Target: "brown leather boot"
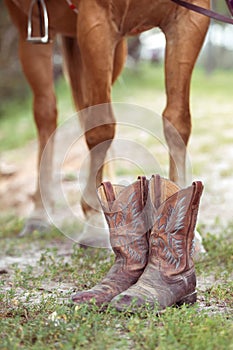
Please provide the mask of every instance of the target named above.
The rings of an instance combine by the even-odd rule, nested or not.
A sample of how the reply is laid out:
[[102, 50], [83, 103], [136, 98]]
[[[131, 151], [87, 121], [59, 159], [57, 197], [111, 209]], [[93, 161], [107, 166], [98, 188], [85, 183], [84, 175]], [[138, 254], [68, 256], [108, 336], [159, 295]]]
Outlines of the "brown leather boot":
[[149, 243], [149, 253], [148, 264], [137, 283], [113, 299], [111, 303], [117, 310], [121, 311], [125, 310], [136, 311], [138, 307], [147, 305], [157, 309], [158, 311], [172, 305], [186, 303], [191, 304], [196, 301], [196, 279], [193, 260], [194, 246], [194, 232], [200, 199], [203, 188], [202, 182], [195, 182], [188, 188], [177, 191], [164, 201], [164, 193], [165, 189], [161, 185], [161, 178], [157, 175], [150, 180], [149, 189], [149, 194], [153, 206], [152, 215], [153, 213], [152, 221], [155, 220], [151, 232]]
[[110, 231], [110, 242], [115, 255], [115, 260], [114, 264], [104, 279], [92, 289], [76, 293], [71, 299], [76, 303], [87, 303], [94, 299], [97, 306], [99, 306], [109, 302], [114, 297], [127, 289], [136, 282], [144, 270], [148, 260], [148, 242], [146, 206], [148, 191], [148, 180], [144, 177], [139, 177], [137, 181], [127, 187], [123, 186], [112, 186], [110, 182], [103, 183], [98, 189], [98, 194]]

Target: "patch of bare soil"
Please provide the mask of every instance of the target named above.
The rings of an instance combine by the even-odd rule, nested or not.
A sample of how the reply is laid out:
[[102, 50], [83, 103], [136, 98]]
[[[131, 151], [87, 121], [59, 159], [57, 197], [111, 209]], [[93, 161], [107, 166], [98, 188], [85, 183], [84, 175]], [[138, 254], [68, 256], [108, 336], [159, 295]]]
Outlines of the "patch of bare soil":
[[[5, 213], [10, 212], [15, 215], [20, 217], [27, 218], [33, 210], [33, 196], [36, 190], [37, 174], [37, 141], [33, 141], [21, 149], [9, 151], [1, 155], [0, 162], [0, 211]], [[75, 136], [71, 133], [62, 131], [63, 132], [57, 134], [55, 145], [55, 154], [54, 161], [55, 167], [54, 171], [58, 177], [62, 175], [62, 186], [69, 192], [74, 188], [77, 181], [77, 172], [88, 153], [86, 144], [82, 136], [77, 137], [77, 147], [72, 147], [72, 140]], [[71, 141], [67, 143], [67, 138], [71, 137]], [[66, 145], [65, 148], [65, 153], [62, 145]], [[82, 177], [83, 181], [86, 174]], [[87, 172], [87, 166], [85, 170]]]
[[33, 291], [28, 292], [27, 288], [15, 287], [14, 279], [15, 271], [15, 267], [21, 271], [25, 271], [29, 265], [32, 270], [33, 276], [40, 276], [43, 272], [44, 267], [40, 262], [43, 255], [49, 249], [56, 250], [56, 255], [57, 259], [61, 259], [64, 263], [69, 263], [73, 247], [74, 241], [66, 239], [68, 240], [60, 242], [53, 240], [46, 245], [46, 248], [41, 248], [40, 245], [35, 242], [30, 248], [17, 256], [7, 255], [0, 259], [0, 275], [4, 275], [4, 286], [0, 287], [6, 292], [14, 288], [15, 295], [13, 300], [11, 302], [11, 307], [17, 307], [19, 301], [25, 305], [34, 303], [35, 304], [39, 303], [52, 295], [56, 296], [58, 303], [70, 302], [70, 294], [75, 291], [74, 285], [65, 281], [52, 281], [49, 279], [45, 279], [40, 283], [40, 287]]
[[211, 155], [209, 160], [206, 154], [206, 165], [199, 178], [204, 183], [205, 187], [200, 208], [199, 221], [207, 227], [212, 233], [216, 233], [215, 226], [218, 225], [227, 226], [229, 222], [233, 222], [233, 179], [232, 172], [233, 156], [232, 149], [229, 147], [222, 147], [219, 158], [216, 162], [211, 160]]
[[33, 208], [32, 197], [35, 190], [36, 176], [36, 159], [37, 151], [36, 142], [32, 142], [23, 149], [11, 151], [6, 153], [1, 157], [0, 170], [0, 212], [11, 212], [17, 216], [23, 217], [28, 215]]
[[[33, 196], [36, 186], [36, 169], [37, 149], [36, 142], [32, 142], [22, 149], [11, 151], [6, 153], [1, 157], [0, 170], [0, 209], [1, 213], [10, 212], [17, 216], [25, 218], [29, 216], [33, 209]], [[214, 229], [216, 222], [224, 225], [233, 220], [233, 176], [228, 175], [221, 176], [229, 164], [233, 164], [233, 154], [230, 148], [226, 146], [226, 149], [222, 149], [221, 154], [225, 156], [218, 162], [212, 162], [206, 159], [205, 168], [200, 170], [200, 176], [194, 178], [202, 180], [205, 186], [204, 193], [202, 199], [199, 216], [199, 221], [210, 229]], [[83, 140], [79, 149], [72, 149], [64, 165], [64, 178], [63, 185], [68, 191], [72, 191], [72, 186], [75, 186], [77, 179], [74, 174], [75, 169], [79, 168], [86, 150], [86, 146]], [[203, 155], [201, 154], [194, 160], [198, 164], [198, 157], [202, 161]]]

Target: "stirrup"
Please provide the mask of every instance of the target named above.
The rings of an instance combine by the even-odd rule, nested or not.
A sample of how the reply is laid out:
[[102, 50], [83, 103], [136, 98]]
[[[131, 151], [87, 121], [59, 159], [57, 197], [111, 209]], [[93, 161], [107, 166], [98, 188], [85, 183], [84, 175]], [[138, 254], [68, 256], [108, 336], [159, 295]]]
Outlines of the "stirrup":
[[[28, 17], [27, 39], [29, 42], [41, 44], [41, 43], [45, 44], [49, 42], [49, 38], [48, 19], [48, 15], [46, 6], [44, 0], [32, 0], [30, 5]], [[40, 28], [41, 36], [35, 37], [37, 36], [33, 36], [32, 31], [32, 21], [33, 9], [36, 2], [38, 7], [40, 16]]]

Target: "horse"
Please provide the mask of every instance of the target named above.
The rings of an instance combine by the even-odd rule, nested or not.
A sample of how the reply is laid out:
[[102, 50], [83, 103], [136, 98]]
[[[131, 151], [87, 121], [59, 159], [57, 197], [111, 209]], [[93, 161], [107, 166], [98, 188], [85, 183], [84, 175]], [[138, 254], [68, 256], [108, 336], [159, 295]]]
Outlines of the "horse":
[[[48, 141], [55, 132], [57, 125], [57, 114], [56, 99], [54, 89], [52, 55], [54, 39], [57, 35], [61, 36], [66, 68], [68, 74], [75, 106], [78, 111], [88, 111], [81, 114], [86, 143], [90, 152], [90, 168], [84, 193], [81, 200], [83, 212], [89, 217], [96, 209], [97, 205], [96, 187], [102, 182], [104, 160], [115, 134], [116, 121], [111, 104], [111, 92], [112, 86], [120, 74], [124, 66], [127, 53], [127, 47], [126, 40], [128, 36], [136, 35], [155, 27], [160, 28], [165, 35], [166, 40], [165, 61], [165, 77], [166, 105], [162, 115], [165, 138], [169, 149], [169, 178], [181, 186], [185, 186], [185, 169], [186, 147], [191, 133], [190, 92], [190, 83], [193, 69], [203, 43], [209, 24], [209, 18], [188, 10], [169, 0], [72, 0], [50, 0], [43, 2], [46, 7], [46, 13], [31, 11], [31, 0], [4, 0], [11, 18], [19, 33], [19, 56], [23, 71], [29, 83], [33, 93], [33, 112], [38, 134], [39, 149], [38, 162], [39, 167], [44, 149]], [[22, 234], [45, 226], [47, 222], [40, 191], [41, 185], [52, 203], [53, 171], [53, 142], [50, 142], [43, 169], [43, 184], [37, 178], [37, 187], [34, 197], [34, 212], [25, 225]], [[27, 40], [29, 20], [29, 14], [35, 37], [42, 31], [48, 30], [46, 41], [34, 44]], [[210, 7], [210, 0], [197, 0], [189, 2], [206, 8]], [[89, 107], [102, 104], [102, 113], [97, 113]], [[47, 14], [48, 25], [41, 23]], [[182, 143], [177, 140], [177, 131], [181, 137]]]

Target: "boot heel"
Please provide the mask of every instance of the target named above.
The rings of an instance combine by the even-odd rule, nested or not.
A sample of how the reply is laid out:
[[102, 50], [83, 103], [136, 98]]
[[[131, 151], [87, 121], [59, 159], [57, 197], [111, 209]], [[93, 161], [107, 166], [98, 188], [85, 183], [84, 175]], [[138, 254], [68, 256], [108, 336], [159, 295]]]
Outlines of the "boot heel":
[[187, 295], [178, 302], [175, 304], [178, 306], [180, 306], [184, 304], [190, 305], [195, 303], [197, 300], [197, 293], [196, 291], [192, 293], [188, 295]]

